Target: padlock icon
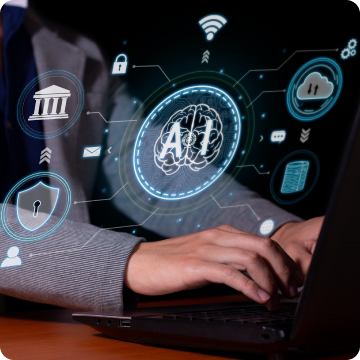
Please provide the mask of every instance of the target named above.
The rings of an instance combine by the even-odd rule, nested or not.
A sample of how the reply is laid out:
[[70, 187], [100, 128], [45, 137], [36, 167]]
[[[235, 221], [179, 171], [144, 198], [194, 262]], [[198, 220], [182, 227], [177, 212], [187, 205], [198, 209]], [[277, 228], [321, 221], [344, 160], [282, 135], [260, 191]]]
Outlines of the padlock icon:
[[[127, 60], [127, 56], [124, 54], [119, 54], [116, 58], [113, 64], [112, 74], [114, 75], [119, 74], [126, 74], [127, 70], [128, 63]], [[124, 61], [122, 61], [118, 60], [122, 57], [124, 58]]]

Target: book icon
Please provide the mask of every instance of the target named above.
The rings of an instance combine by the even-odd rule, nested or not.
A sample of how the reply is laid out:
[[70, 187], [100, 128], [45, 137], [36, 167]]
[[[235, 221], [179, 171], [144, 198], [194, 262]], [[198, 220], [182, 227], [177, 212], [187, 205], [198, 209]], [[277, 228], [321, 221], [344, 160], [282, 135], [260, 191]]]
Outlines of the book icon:
[[310, 165], [310, 161], [295, 161], [287, 164], [286, 166], [282, 184], [281, 189], [281, 193], [285, 194], [289, 194], [298, 192], [302, 191], [305, 187], [305, 185]]

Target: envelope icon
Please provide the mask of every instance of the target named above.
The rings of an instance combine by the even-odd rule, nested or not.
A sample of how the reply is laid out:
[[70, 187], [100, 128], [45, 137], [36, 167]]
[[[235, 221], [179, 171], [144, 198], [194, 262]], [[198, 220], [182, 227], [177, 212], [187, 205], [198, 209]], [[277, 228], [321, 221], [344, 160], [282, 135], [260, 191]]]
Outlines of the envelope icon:
[[85, 147], [83, 153], [83, 158], [90, 157], [99, 157], [101, 153], [101, 146], [97, 146], [93, 147]]

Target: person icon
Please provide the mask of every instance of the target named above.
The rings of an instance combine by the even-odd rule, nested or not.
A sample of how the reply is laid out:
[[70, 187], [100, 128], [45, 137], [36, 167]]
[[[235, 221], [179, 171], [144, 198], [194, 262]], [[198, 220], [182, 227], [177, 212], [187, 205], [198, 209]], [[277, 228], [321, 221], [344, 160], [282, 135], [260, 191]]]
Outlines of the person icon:
[[9, 248], [7, 252], [7, 258], [4, 259], [0, 266], [0, 268], [4, 268], [18, 266], [22, 265], [22, 261], [20, 257], [18, 256], [20, 251], [19, 247], [15, 246], [13, 246]]

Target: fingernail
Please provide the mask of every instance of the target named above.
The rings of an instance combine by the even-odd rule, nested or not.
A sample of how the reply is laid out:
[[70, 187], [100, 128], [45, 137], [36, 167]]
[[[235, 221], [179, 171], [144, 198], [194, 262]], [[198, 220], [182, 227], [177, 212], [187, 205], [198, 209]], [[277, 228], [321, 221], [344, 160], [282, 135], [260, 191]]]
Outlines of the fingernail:
[[268, 301], [270, 299], [270, 295], [266, 293], [266, 292], [261, 289], [257, 289], [259, 290], [257, 292], [259, 296], [262, 301]]
[[297, 287], [294, 281], [292, 281], [290, 287], [289, 286], [289, 291], [291, 296], [294, 297], [299, 294], [298, 293]]

